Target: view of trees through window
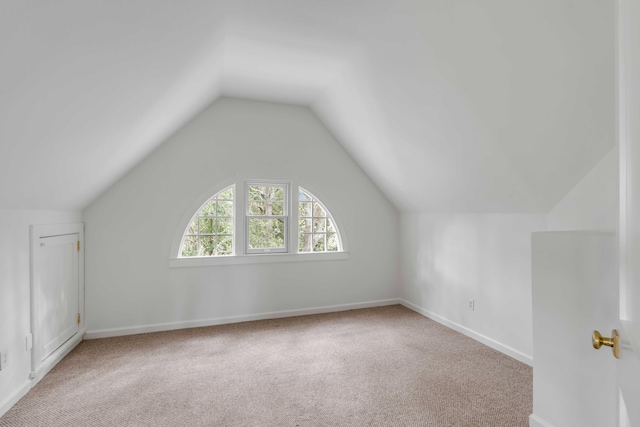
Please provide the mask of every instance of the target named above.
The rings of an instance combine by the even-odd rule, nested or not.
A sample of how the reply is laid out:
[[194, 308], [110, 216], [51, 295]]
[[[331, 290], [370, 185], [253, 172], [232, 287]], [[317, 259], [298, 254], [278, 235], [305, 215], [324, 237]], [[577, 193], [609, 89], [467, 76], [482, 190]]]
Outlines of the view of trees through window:
[[[216, 194], [204, 204], [194, 216], [185, 231], [179, 257], [200, 257], [234, 255], [234, 237], [236, 233], [236, 227], [244, 223], [245, 242], [238, 243], [248, 253], [289, 252], [288, 243], [293, 236], [289, 237], [289, 213], [295, 214], [295, 210], [289, 211], [289, 187], [287, 183], [274, 183], [252, 182], [246, 185], [243, 206], [239, 206], [239, 212], [244, 212], [244, 217], [239, 224], [235, 224], [234, 185], [229, 186]], [[297, 187], [297, 202], [298, 225], [297, 229], [298, 253], [329, 252], [342, 251], [338, 230], [333, 219], [321, 202], [307, 190]], [[295, 228], [290, 231], [296, 233]]]
[[336, 251], [339, 249], [337, 232], [333, 220], [321, 203], [309, 193], [300, 188], [299, 191], [299, 207], [298, 211], [299, 219], [299, 252], [313, 252]]
[[228, 255], [233, 253], [234, 207], [233, 203], [234, 197], [234, 188], [230, 186], [210, 198], [194, 217], [187, 229], [183, 239], [181, 257]]
[[287, 185], [258, 185], [248, 185], [247, 197], [248, 201], [247, 208], [247, 220], [248, 250], [279, 251], [281, 252], [286, 250], [286, 236], [287, 208], [286, 204], [287, 198]]

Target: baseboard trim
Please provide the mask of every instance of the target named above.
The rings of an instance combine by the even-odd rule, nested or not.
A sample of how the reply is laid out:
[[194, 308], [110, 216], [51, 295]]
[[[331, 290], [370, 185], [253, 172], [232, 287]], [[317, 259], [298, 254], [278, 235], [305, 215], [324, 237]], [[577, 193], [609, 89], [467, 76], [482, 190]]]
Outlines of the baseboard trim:
[[144, 325], [121, 328], [90, 330], [85, 333], [84, 339], [94, 339], [154, 332], [210, 326], [259, 320], [282, 318], [326, 313], [392, 305], [401, 304], [401, 300], [397, 298], [379, 300], [360, 303], [332, 305], [310, 308], [268, 312], [254, 314], [233, 316], [189, 321]]
[[71, 338], [41, 363], [34, 371], [30, 373], [31, 387], [35, 386], [46, 374], [50, 371], [83, 340], [84, 331], [80, 331]]
[[10, 395], [1, 402], [0, 403], [0, 418], [14, 405], [23, 397], [28, 393], [31, 388], [31, 381], [25, 381], [21, 386]]
[[427, 310], [401, 298], [400, 299], [400, 304], [416, 312], [441, 324], [459, 332], [511, 357], [530, 366], [533, 366], [533, 360], [532, 356], [523, 353], [484, 335], [478, 333], [466, 327]]
[[529, 418], [529, 427], [553, 427], [553, 425], [549, 423], [548, 423], [535, 415], [536, 414], [531, 414]]

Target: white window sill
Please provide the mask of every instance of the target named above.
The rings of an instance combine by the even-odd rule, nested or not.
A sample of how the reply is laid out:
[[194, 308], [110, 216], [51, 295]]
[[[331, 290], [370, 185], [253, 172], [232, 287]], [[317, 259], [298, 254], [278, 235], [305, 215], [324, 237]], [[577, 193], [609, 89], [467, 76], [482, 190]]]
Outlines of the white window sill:
[[321, 253], [300, 253], [292, 254], [288, 253], [272, 254], [247, 254], [231, 256], [200, 257], [180, 258], [175, 258], [169, 259], [169, 268], [195, 267], [231, 265], [289, 262], [325, 261], [334, 260], [343, 260], [348, 259], [348, 252], [323, 252]]

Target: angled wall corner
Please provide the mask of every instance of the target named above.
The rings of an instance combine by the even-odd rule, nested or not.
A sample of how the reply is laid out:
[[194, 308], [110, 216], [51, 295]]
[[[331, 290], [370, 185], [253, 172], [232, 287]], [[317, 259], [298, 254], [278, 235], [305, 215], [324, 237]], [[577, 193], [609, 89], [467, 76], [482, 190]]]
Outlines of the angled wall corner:
[[[179, 131], [84, 211], [87, 246], [86, 287], [88, 331], [125, 329], [132, 327], [267, 313], [379, 301], [397, 297], [398, 212], [308, 108], [303, 107], [226, 98], [221, 98]], [[213, 193], [215, 187], [229, 178], [287, 180], [299, 183], [322, 198], [349, 237], [349, 258], [321, 262], [269, 263], [169, 269], [167, 258], [176, 233], [184, 231], [183, 218], [193, 214], [194, 203]]]

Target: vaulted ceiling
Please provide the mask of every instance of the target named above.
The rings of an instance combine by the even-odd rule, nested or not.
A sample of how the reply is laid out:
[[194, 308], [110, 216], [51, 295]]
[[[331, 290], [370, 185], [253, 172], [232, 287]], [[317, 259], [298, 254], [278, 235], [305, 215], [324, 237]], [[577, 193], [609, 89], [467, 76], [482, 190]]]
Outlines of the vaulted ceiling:
[[615, 144], [614, 87], [614, 6], [600, 0], [163, 0], [77, 0], [41, 1], [3, 0], [0, 4], [0, 208], [82, 209], [186, 122], [221, 95], [304, 105], [310, 107], [399, 210], [407, 212], [460, 212], [547, 213]]

